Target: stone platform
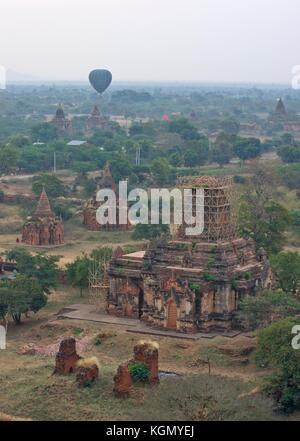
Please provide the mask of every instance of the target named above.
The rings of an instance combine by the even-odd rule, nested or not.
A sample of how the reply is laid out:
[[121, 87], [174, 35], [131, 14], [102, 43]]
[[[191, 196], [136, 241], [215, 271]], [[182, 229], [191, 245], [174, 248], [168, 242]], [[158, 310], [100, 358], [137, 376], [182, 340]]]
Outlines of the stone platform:
[[88, 304], [73, 304], [58, 312], [57, 317], [59, 319], [67, 318], [72, 319], [92, 321], [102, 323], [118, 325], [122, 325], [127, 327], [126, 332], [135, 333], [145, 335], [149, 335], [166, 337], [182, 339], [197, 340], [201, 338], [211, 339], [220, 336], [231, 338], [241, 335], [240, 331], [233, 330], [228, 332], [216, 331], [207, 333], [201, 332], [191, 334], [187, 334], [170, 330], [170, 331], [154, 328], [149, 326], [135, 318], [121, 317], [95, 312], [95, 306]]

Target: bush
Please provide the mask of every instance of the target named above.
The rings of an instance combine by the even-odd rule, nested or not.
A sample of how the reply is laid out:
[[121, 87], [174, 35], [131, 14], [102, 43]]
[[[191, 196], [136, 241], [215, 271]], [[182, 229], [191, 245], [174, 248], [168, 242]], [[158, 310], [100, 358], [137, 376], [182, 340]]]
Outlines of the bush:
[[247, 179], [243, 176], [237, 175], [235, 175], [233, 179], [234, 181], [234, 183], [241, 184], [245, 184], [246, 180]]
[[129, 371], [132, 377], [137, 380], [141, 380], [145, 381], [150, 375], [150, 371], [146, 368], [145, 364], [141, 362], [139, 362], [128, 366]]
[[296, 323], [286, 319], [277, 321], [268, 327], [260, 330], [257, 334], [257, 343], [256, 362], [258, 366], [274, 368], [275, 372], [270, 377], [265, 380], [264, 389], [269, 396], [274, 397], [277, 402], [280, 409], [285, 412], [289, 413], [296, 409], [300, 409], [300, 351], [292, 348], [292, 336], [291, 332], [293, 327]]

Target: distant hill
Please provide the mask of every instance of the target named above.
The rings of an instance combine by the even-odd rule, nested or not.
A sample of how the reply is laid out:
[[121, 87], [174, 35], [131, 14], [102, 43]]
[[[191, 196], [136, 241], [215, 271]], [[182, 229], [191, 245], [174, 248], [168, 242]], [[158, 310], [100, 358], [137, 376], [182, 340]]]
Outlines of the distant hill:
[[6, 74], [6, 80], [8, 83], [17, 82], [37, 81], [40, 79], [36, 77], [31, 75], [19, 73], [14, 71], [11, 69], [7, 69]]

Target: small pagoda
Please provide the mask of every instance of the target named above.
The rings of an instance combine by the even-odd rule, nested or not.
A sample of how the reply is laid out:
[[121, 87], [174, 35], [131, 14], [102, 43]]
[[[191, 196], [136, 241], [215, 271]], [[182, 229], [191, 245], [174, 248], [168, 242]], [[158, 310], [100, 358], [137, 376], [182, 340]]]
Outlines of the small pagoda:
[[87, 119], [85, 127], [87, 131], [88, 131], [96, 127], [99, 128], [103, 129], [107, 128], [107, 121], [101, 114], [96, 104], [95, 104], [91, 114]]
[[63, 109], [61, 105], [62, 104], [59, 104], [54, 117], [50, 123], [58, 128], [60, 132], [64, 132], [69, 135], [71, 136], [73, 131], [72, 123], [69, 119], [65, 117]]
[[129, 223], [127, 220], [127, 224], [119, 224], [119, 197], [117, 187], [111, 175], [108, 162], [105, 167], [102, 179], [100, 181], [99, 190], [104, 189], [110, 189], [114, 191], [116, 196], [116, 223], [114, 224], [109, 223], [102, 225], [97, 222], [96, 215], [97, 211], [101, 204], [102, 203], [96, 200], [96, 195], [89, 199], [83, 211], [83, 223], [88, 229], [92, 231], [109, 230], [129, 230]]
[[64, 243], [64, 230], [62, 218], [57, 216], [52, 212], [48, 198], [45, 189], [43, 188], [35, 213], [31, 216], [27, 218], [23, 226], [22, 239], [22, 243], [35, 246], [49, 246], [60, 245]]

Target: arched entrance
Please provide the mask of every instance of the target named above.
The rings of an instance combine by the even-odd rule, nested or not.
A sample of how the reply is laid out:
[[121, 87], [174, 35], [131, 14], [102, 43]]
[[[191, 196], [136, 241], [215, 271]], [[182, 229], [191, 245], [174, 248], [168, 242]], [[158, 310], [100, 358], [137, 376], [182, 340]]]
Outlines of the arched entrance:
[[167, 321], [167, 328], [170, 329], [176, 330], [177, 318], [177, 309], [176, 302], [172, 299], [171, 298], [168, 302]]

